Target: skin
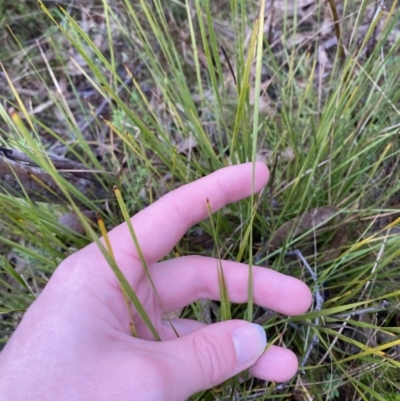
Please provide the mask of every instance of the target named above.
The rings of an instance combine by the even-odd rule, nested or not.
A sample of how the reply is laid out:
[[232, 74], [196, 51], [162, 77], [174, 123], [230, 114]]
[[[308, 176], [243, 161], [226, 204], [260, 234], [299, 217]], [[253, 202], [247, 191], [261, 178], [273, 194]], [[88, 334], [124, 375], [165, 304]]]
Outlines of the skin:
[[[144, 271], [126, 225], [122, 224], [111, 231], [109, 236], [117, 263], [134, 290], [161, 337], [161, 342], [154, 341], [147, 327], [133, 308], [134, 323], [140, 338], [130, 336], [129, 316], [118, 282], [97, 246], [92, 244], [69, 257], [58, 267], [42, 293], [32, 305], [0, 355], [0, 399], [15, 400], [142, 400], [146, 401], [183, 400], [196, 392], [210, 388], [249, 368], [252, 375], [269, 381], [287, 381], [297, 372], [297, 357], [289, 350], [274, 346], [264, 352], [265, 342], [255, 326], [245, 321], [235, 320], [208, 325], [193, 320], [175, 319], [172, 323], [181, 337], [177, 338], [169, 323], [162, 320], [163, 313], [183, 307], [198, 299], [219, 299], [217, 264], [215, 259], [197, 256], [190, 256], [159, 262], [174, 246], [191, 226], [208, 217], [206, 202], [208, 197], [213, 213], [227, 204], [249, 196], [252, 191], [252, 163], [225, 168], [173, 191], [134, 216], [132, 222], [164, 309], [160, 306]], [[266, 268], [253, 267], [254, 303], [285, 314], [294, 315], [304, 313], [311, 304], [311, 294], [307, 286], [298, 280]], [[231, 302], [243, 303], [247, 301], [248, 265], [224, 260], [223, 267]], [[257, 162], [254, 179], [254, 191], [259, 192], [267, 183], [269, 172], [265, 165]]]

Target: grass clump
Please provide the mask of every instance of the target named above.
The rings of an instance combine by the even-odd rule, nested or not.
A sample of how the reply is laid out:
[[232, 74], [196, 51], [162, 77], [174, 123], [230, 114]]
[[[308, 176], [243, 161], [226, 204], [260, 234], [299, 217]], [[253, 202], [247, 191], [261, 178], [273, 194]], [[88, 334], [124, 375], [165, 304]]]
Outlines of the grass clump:
[[[271, 180], [262, 196], [227, 207], [213, 224], [209, 220], [192, 229], [178, 245], [179, 254], [212, 254], [215, 245], [222, 257], [265, 266], [302, 278], [323, 295], [322, 307], [297, 318], [286, 318], [261, 309], [241, 305], [231, 309], [234, 318], [248, 317], [263, 324], [271, 341], [291, 348], [302, 358], [313, 337], [318, 339], [301, 375], [278, 392], [274, 383], [248, 382], [240, 386], [230, 383], [223, 387], [194, 397], [194, 399], [228, 399], [233, 390], [239, 399], [279, 398], [290, 395], [294, 399], [395, 399], [398, 392], [399, 302], [398, 222], [399, 212], [399, 101], [397, 61], [399, 57], [399, 12], [397, 2], [333, 1], [270, 2], [174, 1], [168, 8], [160, 1], [90, 1], [86, 7], [41, 2], [35, 9], [40, 22], [33, 42], [6, 20], [12, 19], [12, 8], [3, 19], [11, 27], [3, 61], [0, 146], [23, 150], [62, 188], [65, 197], [60, 204], [33, 203], [27, 195], [19, 200], [1, 193], [0, 211], [1, 287], [2, 335], [5, 341], [15, 325], [15, 316], [27, 308], [62, 259], [94, 238], [65, 229], [58, 222], [63, 213], [72, 210], [71, 201], [78, 199], [84, 208], [99, 213], [109, 229], [124, 220], [111, 188], [120, 187], [126, 209], [131, 215], [170, 190], [224, 166], [257, 159], [265, 161], [271, 168]], [[45, 155], [52, 153], [79, 162], [92, 172], [103, 189], [108, 191], [107, 201], [78, 194]], [[300, 249], [317, 276], [314, 282], [303, 264], [287, 254], [292, 249]], [[189, 317], [200, 316], [201, 305], [195, 304], [184, 312]], [[213, 320], [221, 316], [217, 303], [209, 306]], [[12, 59], [17, 56], [24, 63], [16, 66]]]

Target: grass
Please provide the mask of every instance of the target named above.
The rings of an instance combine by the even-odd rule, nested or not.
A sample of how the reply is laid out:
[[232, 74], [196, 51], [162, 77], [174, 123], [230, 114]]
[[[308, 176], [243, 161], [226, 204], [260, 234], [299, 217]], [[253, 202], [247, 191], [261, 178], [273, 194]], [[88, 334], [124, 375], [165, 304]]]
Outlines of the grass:
[[[312, 2], [267, 2], [265, 9], [254, 1], [174, 1], [167, 9], [160, 0], [131, 2], [93, 1], [85, 9], [72, 5], [47, 2], [35, 8], [39, 23], [28, 33], [15, 25], [16, 12], [21, 18], [31, 12], [31, 2], [22, 2], [14, 15], [12, 8], [0, 22], [11, 26], [4, 37], [1, 108], [1, 145], [27, 152], [61, 187], [66, 201], [51, 206], [0, 194], [0, 242], [1, 336], [6, 342], [21, 314], [39, 293], [60, 261], [101, 234], [85, 223], [86, 235], [63, 228], [57, 220], [67, 211], [77, 210], [75, 198], [87, 209], [98, 212], [109, 229], [172, 189], [229, 164], [261, 159], [271, 167], [271, 181], [262, 195], [225, 208], [221, 213], [189, 231], [177, 247], [179, 255], [197, 253], [262, 265], [305, 279], [314, 290], [320, 288], [324, 298], [322, 309], [297, 317], [282, 317], [249, 305], [231, 306], [231, 316], [262, 321], [270, 341], [293, 349], [301, 358], [315, 335], [319, 339], [301, 375], [277, 392], [274, 384], [255, 380], [234, 386], [240, 397], [256, 399], [331, 400], [399, 400], [399, 286], [400, 268], [398, 260], [399, 174], [399, 110], [398, 71], [400, 22], [397, 1], [385, 3], [386, 9], [377, 8], [381, 2], [350, 1]], [[111, 193], [107, 203], [82, 196], [57, 172], [45, 153], [60, 154], [84, 164]], [[193, 397], [197, 400], [230, 399], [232, 382]], [[286, 254], [290, 249], [299, 249], [318, 275], [314, 282], [302, 263]], [[220, 310], [217, 303], [210, 306], [215, 321], [229, 314], [225, 300]], [[384, 298], [389, 304], [376, 312], [342, 316], [346, 313], [378, 306]], [[202, 318], [198, 302], [185, 310], [185, 316]], [[339, 32], [330, 17], [332, 10], [339, 14]], [[121, 190], [121, 199], [116, 199], [111, 190], [113, 184]], [[324, 215], [329, 205], [334, 212]]]

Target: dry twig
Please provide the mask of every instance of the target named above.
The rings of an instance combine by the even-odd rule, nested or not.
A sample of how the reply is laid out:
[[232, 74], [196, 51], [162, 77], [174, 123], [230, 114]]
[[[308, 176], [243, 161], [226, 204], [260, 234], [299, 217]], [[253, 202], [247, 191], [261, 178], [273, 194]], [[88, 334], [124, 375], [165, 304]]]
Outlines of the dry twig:
[[[0, 147], [0, 192], [23, 198], [27, 196], [33, 201], [52, 203], [65, 203], [66, 199], [65, 194], [54, 179], [22, 151]], [[95, 173], [88, 170], [82, 165], [65, 158], [57, 156], [47, 155], [49, 159], [58, 171], [61, 177], [65, 178], [71, 184], [83, 195], [92, 200], [105, 199], [108, 195], [106, 190], [96, 179]], [[74, 198], [78, 204], [79, 200]]]

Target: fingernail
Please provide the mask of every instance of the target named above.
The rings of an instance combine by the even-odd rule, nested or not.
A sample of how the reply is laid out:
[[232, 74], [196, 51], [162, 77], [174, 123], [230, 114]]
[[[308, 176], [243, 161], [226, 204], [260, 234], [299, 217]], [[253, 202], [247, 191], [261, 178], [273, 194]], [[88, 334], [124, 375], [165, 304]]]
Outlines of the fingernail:
[[260, 325], [256, 324], [243, 324], [232, 331], [232, 336], [236, 352], [238, 363], [240, 365], [248, 364], [251, 362], [255, 362], [262, 354], [266, 346], [267, 340], [265, 331]]

